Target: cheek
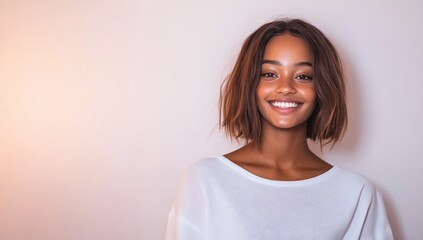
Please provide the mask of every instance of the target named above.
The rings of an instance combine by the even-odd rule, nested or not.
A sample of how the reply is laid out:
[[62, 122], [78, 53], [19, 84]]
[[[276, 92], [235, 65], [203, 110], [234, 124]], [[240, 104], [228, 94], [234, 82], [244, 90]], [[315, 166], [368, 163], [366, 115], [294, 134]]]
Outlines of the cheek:
[[266, 98], [269, 94], [269, 92], [268, 88], [263, 86], [264, 85], [259, 83], [256, 89], [255, 94], [256, 105], [259, 112], [262, 117], [263, 113], [263, 109], [265, 104], [264, 102]]
[[270, 84], [263, 83], [259, 83], [256, 89], [256, 96], [257, 100], [259, 100], [264, 98], [271, 93], [272, 93], [273, 89], [274, 89], [272, 85]]
[[315, 108], [317, 99], [317, 95], [314, 88], [313, 88], [309, 91], [308, 96], [309, 100], [312, 105], [312, 107], [310, 111], [311, 112], [313, 112]]
[[309, 100], [310, 101], [311, 101], [315, 102], [316, 98], [317, 94], [316, 96], [316, 91], [314, 85], [315, 84], [311, 84], [313, 85], [307, 86], [308, 87], [303, 89], [303, 96]]
[[310, 99], [313, 103], [314, 105], [317, 99], [317, 96], [315, 90], [314, 92], [314, 88], [313, 90], [310, 94]]
[[315, 91], [314, 86], [309, 86], [311, 87], [304, 88], [301, 90], [301, 94], [306, 102], [307, 102], [308, 107], [307, 108], [307, 113], [311, 115], [315, 108], [317, 99], [317, 95]]
[[302, 87], [297, 90], [300, 95], [306, 100], [310, 102], [316, 100], [316, 92], [314, 88], [314, 86], [309, 86], [305, 87]]

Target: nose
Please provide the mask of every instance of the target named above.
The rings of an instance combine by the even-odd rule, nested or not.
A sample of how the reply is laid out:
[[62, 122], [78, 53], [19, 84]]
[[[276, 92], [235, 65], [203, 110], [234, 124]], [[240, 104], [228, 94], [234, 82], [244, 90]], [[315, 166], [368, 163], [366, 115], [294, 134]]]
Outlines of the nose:
[[294, 86], [292, 81], [288, 78], [284, 78], [282, 77], [278, 80], [278, 84], [275, 90], [276, 92], [276, 93], [284, 95], [295, 94], [296, 92], [295, 86]]

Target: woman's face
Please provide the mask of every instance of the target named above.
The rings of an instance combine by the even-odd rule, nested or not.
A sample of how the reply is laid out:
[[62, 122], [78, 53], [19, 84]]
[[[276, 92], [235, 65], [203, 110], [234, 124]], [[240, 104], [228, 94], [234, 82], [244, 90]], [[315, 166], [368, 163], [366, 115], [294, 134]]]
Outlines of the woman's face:
[[285, 34], [273, 37], [268, 43], [265, 49], [260, 79], [256, 91], [256, 97], [259, 110], [266, 123], [268, 123], [277, 128], [288, 129], [299, 125], [307, 121], [314, 109], [316, 96], [313, 78], [313, 59], [309, 48], [306, 42], [302, 39], [286, 33]]

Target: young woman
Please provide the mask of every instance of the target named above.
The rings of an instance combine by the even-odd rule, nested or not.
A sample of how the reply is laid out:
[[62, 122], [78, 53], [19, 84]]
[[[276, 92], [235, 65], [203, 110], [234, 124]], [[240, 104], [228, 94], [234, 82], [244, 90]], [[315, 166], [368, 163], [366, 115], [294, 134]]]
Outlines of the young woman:
[[224, 155], [201, 160], [190, 167], [185, 173], [180, 183], [176, 200], [170, 213], [166, 239], [173, 240], [215, 239], [220, 240], [264, 240], [299, 239], [303, 240], [376, 239], [393, 239], [381, 195], [367, 179], [355, 173], [329, 164], [311, 152], [307, 144], [307, 138], [325, 144], [338, 142], [346, 127], [347, 119], [344, 83], [341, 63], [333, 44], [316, 28], [300, 19], [273, 21], [262, 26], [246, 39], [234, 68], [222, 87], [220, 103], [221, 111], [221, 125], [232, 139], [245, 140], [245, 145], [236, 151]]

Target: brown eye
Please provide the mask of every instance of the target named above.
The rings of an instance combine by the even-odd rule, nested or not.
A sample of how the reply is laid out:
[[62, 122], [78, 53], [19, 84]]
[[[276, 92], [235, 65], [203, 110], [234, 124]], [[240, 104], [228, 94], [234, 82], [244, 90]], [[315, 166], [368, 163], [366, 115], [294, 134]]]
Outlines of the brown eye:
[[277, 78], [277, 75], [273, 73], [263, 73], [259, 76], [266, 78]]
[[306, 75], [298, 75], [296, 78], [296, 79], [304, 81], [309, 81], [313, 80], [313, 77]]

